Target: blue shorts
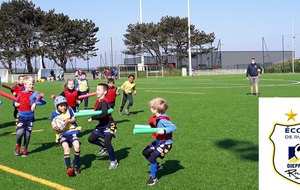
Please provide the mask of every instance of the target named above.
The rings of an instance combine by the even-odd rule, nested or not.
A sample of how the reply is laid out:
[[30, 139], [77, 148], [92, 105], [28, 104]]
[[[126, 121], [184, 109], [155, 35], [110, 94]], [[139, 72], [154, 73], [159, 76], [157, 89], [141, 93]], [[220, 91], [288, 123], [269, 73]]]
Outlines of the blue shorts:
[[152, 154], [158, 155], [157, 156], [158, 158], [159, 156], [162, 160], [166, 154], [172, 149], [172, 144], [164, 144], [163, 142], [159, 143], [159, 142], [155, 140], [156, 141], [151, 142], [151, 144], [147, 146], [144, 150], [146, 150]]
[[112, 137], [116, 137], [117, 128], [115, 123], [114, 121], [104, 126], [97, 125], [93, 132], [93, 134], [97, 135], [98, 136], [103, 139], [105, 138], [105, 136], [111, 135]]
[[75, 141], [79, 141], [80, 144], [79, 138], [77, 137], [78, 133], [78, 130], [74, 130], [74, 131], [67, 132], [60, 135], [58, 140], [60, 143], [61, 144], [65, 142], [67, 142], [70, 148], [73, 146], [73, 142]]
[[19, 116], [19, 117], [16, 130], [21, 129], [19, 128], [24, 128], [24, 131], [28, 131], [31, 132], [32, 130], [33, 125], [34, 121], [34, 117], [29, 117]]

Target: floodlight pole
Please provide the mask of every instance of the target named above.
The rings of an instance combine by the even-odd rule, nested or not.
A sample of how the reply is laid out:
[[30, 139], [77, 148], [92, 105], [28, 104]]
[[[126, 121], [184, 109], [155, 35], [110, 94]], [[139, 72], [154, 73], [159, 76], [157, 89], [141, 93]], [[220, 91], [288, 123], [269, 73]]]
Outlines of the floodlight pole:
[[[141, 55], [141, 63], [142, 69], [144, 66], [144, 55], [143, 48], [144, 50], [143, 45], [143, 41], [141, 41], [142, 50]], [[142, 0], [140, 0], [140, 24], [142, 24], [143, 23], [142, 18]]]
[[189, 76], [192, 76], [192, 65], [191, 61], [192, 63], [191, 56], [191, 38], [190, 23], [190, 0], [188, 0], [188, 49], [189, 65]]
[[295, 52], [295, 48], [294, 45], [295, 47], [294, 40], [295, 39], [294, 32], [294, 20], [292, 16], [292, 73], [294, 73], [294, 66]]

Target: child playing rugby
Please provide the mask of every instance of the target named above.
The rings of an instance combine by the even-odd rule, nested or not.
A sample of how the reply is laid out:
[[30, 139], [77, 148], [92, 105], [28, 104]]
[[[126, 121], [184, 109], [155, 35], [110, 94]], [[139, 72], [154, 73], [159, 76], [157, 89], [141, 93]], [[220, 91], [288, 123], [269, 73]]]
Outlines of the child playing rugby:
[[[52, 121], [51, 123], [53, 131], [54, 130], [55, 130], [58, 136], [58, 142], [62, 145], [64, 152], [64, 156], [65, 164], [67, 168], [66, 172], [69, 176], [73, 176], [75, 172], [76, 175], [80, 173], [79, 165], [80, 149], [80, 142], [78, 136], [77, 138], [78, 133], [76, 121], [72, 108], [68, 106], [66, 98], [62, 96], [57, 96], [54, 101], [54, 103], [56, 110], [52, 113], [51, 117]], [[56, 121], [54, 121], [58, 118], [64, 120], [65, 129], [61, 130], [57, 125]], [[71, 167], [70, 150], [71, 147], [75, 148], [74, 149], [74, 159], [73, 168]]]
[[119, 109], [119, 115], [122, 115], [122, 112], [125, 105], [127, 101], [128, 99], [129, 101], [129, 102], [126, 109], [125, 108], [125, 112], [128, 116], [130, 114], [129, 110], [133, 105], [133, 94], [136, 95], [136, 84], [134, 82], [135, 76], [133, 75], [129, 75], [128, 77], [128, 81], [126, 81], [122, 84], [121, 89], [123, 92], [122, 100], [121, 105]]
[[[28, 146], [30, 141], [31, 133], [34, 121], [34, 111], [38, 105], [42, 105], [46, 104], [46, 100], [42, 99], [39, 100], [39, 95], [37, 92], [33, 91], [34, 85], [33, 77], [27, 76], [25, 77], [24, 78], [24, 89], [20, 92], [19, 92], [17, 97], [17, 101], [14, 102], [14, 106], [17, 107], [18, 111], [19, 118], [17, 122], [16, 133], [16, 143], [15, 150], [14, 152], [17, 156], [22, 154], [22, 157], [26, 157], [28, 153]], [[24, 138], [23, 146], [22, 148], [22, 152], [20, 152], [21, 145], [23, 136]]]
[[78, 92], [75, 88], [75, 80], [73, 79], [67, 79], [64, 85], [64, 90], [60, 95], [65, 97], [67, 101], [68, 106], [72, 108], [74, 112], [78, 111], [78, 106], [81, 102], [82, 101], [78, 100], [79, 93]]
[[168, 108], [168, 105], [165, 99], [159, 98], [154, 98], [149, 103], [150, 109], [153, 115], [155, 115], [150, 118], [149, 123], [152, 127], [156, 127], [161, 129], [156, 133], [151, 134], [156, 139], [150, 143], [142, 152], [143, 156], [150, 162], [150, 177], [146, 184], [149, 186], [155, 185], [158, 181], [156, 176], [157, 170], [162, 166], [157, 162], [157, 158], [163, 159], [167, 153], [171, 150], [173, 141], [172, 137], [172, 133], [176, 130], [176, 126], [171, 122], [169, 116], [165, 113]]
[[115, 105], [116, 96], [120, 94], [117, 90], [117, 89], [114, 85], [114, 79], [112, 78], [108, 78], [108, 79], [107, 83], [109, 88], [108, 87], [108, 92], [106, 97], [107, 97], [108, 102], [110, 106], [110, 108], [112, 108], [113, 109]]
[[[88, 142], [92, 144], [94, 144], [101, 147], [101, 148], [98, 154], [103, 155], [107, 152], [108, 152], [110, 158], [110, 162], [109, 169], [113, 169], [117, 168], [118, 164], [117, 159], [116, 161], [114, 149], [112, 145], [112, 138], [116, 136], [115, 135], [116, 131], [117, 131], [115, 122], [113, 118], [110, 114], [107, 113], [110, 108], [110, 107], [106, 98], [106, 95], [108, 91], [108, 85], [103, 83], [101, 83], [97, 85], [97, 89], [96, 91], [98, 99], [94, 105], [94, 109], [95, 111], [99, 110], [103, 111], [98, 115], [95, 115], [89, 118], [88, 117], [88, 122], [93, 122], [91, 121], [96, 120], [100, 123], [98, 123], [93, 131], [88, 138]], [[104, 142], [101, 140], [102, 138]]]

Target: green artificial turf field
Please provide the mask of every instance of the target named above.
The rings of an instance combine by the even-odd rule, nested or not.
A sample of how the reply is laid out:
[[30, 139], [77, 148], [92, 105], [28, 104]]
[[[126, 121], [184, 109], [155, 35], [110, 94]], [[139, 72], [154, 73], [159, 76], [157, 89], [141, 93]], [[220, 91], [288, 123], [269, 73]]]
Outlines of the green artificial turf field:
[[[190, 189], [217, 190], [258, 189], [258, 97], [245, 95], [250, 91], [249, 83], [244, 75], [228, 75], [224, 76], [211, 76], [156, 78], [136, 78], [137, 92], [130, 115], [118, 115], [118, 110], [121, 100], [121, 96], [117, 97], [116, 107], [113, 115], [118, 127], [117, 137], [113, 141], [116, 157], [119, 162], [119, 167], [114, 170], [108, 170], [109, 160], [108, 155], [98, 156], [99, 147], [88, 143], [87, 139], [97, 122], [87, 123], [87, 117], [77, 117], [77, 124], [83, 127], [80, 134], [81, 148], [81, 155], [80, 160], [82, 173], [75, 177], [69, 177], [66, 173], [62, 147], [54, 142], [55, 134], [50, 126], [50, 116], [54, 108], [53, 99], [49, 98], [51, 94], [59, 94], [62, 90], [63, 82], [54, 82], [36, 83], [35, 89], [44, 93], [47, 104], [36, 108], [35, 115], [36, 119], [28, 150], [29, 154], [25, 158], [14, 155], [15, 139], [15, 127], [14, 123], [12, 101], [0, 96], [3, 103], [0, 107], [0, 173], [1, 189], [69, 189], [144, 189], [149, 176], [149, 165], [140, 152], [153, 140], [150, 134], [133, 134], [134, 124], [148, 124], [148, 120], [151, 115], [148, 103], [152, 98], [161, 97], [168, 101], [169, 107], [167, 111], [173, 123], [177, 125], [177, 130], [173, 135], [173, 148], [164, 160], [159, 160], [163, 166], [158, 172], [159, 183], [155, 185], [153, 189]], [[298, 97], [300, 88], [299, 82], [300, 74], [263, 74], [260, 79], [260, 89], [261, 97]], [[95, 89], [97, 83], [107, 81], [103, 79], [101, 80], [89, 81], [92, 93]], [[89, 108], [93, 107], [96, 98], [92, 96], [89, 100]], [[116, 80], [115, 86], [120, 86], [126, 79]], [[4, 92], [10, 93], [6, 88], [0, 88]], [[74, 156], [72, 150], [71, 159]]]

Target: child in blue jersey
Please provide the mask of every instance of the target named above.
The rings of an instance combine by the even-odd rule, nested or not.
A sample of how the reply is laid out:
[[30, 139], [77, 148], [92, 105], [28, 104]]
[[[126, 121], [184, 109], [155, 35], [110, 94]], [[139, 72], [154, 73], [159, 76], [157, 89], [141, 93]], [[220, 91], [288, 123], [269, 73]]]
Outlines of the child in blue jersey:
[[[15, 150], [14, 152], [17, 156], [22, 154], [22, 157], [26, 157], [28, 153], [28, 146], [30, 141], [31, 133], [34, 121], [34, 111], [38, 105], [43, 105], [47, 102], [43, 99], [38, 100], [39, 95], [37, 92], [33, 91], [34, 87], [34, 82], [32, 77], [28, 76], [26, 76], [23, 81], [24, 83], [24, 89], [20, 92], [19, 92], [17, 97], [17, 101], [14, 102], [14, 106], [17, 107], [18, 111], [19, 118], [17, 122], [16, 133], [16, 143]], [[22, 152], [20, 152], [21, 145], [23, 136], [24, 138], [23, 146], [22, 148]]]
[[[118, 164], [117, 159], [116, 161], [114, 149], [112, 145], [112, 138], [116, 136], [115, 135], [116, 131], [117, 131], [115, 122], [112, 116], [112, 115], [107, 113], [110, 108], [110, 106], [106, 97], [106, 95], [108, 91], [108, 85], [103, 83], [101, 83], [97, 85], [97, 89], [96, 91], [98, 99], [94, 105], [94, 109], [95, 111], [100, 110], [103, 112], [98, 115], [95, 115], [89, 118], [88, 117], [88, 122], [93, 122], [91, 121], [96, 120], [99, 122], [93, 131], [88, 138], [88, 142], [92, 144], [94, 144], [101, 147], [101, 148], [98, 154], [103, 155], [107, 152], [108, 152], [110, 160], [110, 162], [109, 169], [113, 169], [117, 168]], [[104, 142], [101, 140], [103, 138]]]
[[[64, 152], [64, 158], [67, 169], [66, 172], [69, 176], [73, 176], [75, 172], [76, 175], [80, 173], [79, 165], [80, 149], [80, 142], [78, 137], [77, 136], [79, 132], [77, 127], [76, 120], [74, 113], [72, 108], [67, 105], [67, 101], [65, 97], [61, 96], [57, 96], [54, 101], [54, 103], [56, 110], [52, 113], [51, 117], [52, 121], [51, 123], [53, 131], [54, 130], [55, 130], [58, 136], [58, 142], [62, 145]], [[57, 127], [56, 119], [62, 119], [64, 122], [65, 128], [62, 132], [58, 126]], [[70, 150], [70, 149], [73, 145], [74, 149], [74, 159], [73, 168], [71, 167]]]
[[149, 103], [150, 109], [153, 115], [155, 115], [150, 118], [149, 123], [151, 127], [160, 128], [160, 130], [156, 133], [151, 134], [156, 139], [149, 144], [142, 152], [143, 156], [150, 162], [150, 177], [146, 184], [149, 186], [155, 185], [158, 181], [156, 175], [157, 171], [161, 166], [157, 161], [157, 157], [163, 159], [167, 153], [171, 150], [173, 141], [172, 137], [172, 133], [176, 130], [176, 126], [171, 122], [169, 116], [164, 112], [168, 109], [168, 105], [165, 99], [159, 98], [154, 98]]
[[[78, 90], [78, 96], [85, 95], [89, 93], [89, 87], [88, 80], [86, 78], [86, 73], [84, 72], [82, 72], [79, 79], [78, 80], [75, 85], [76, 90]], [[83, 101], [84, 99], [84, 109], [88, 109], [88, 98], [84, 98]]]

